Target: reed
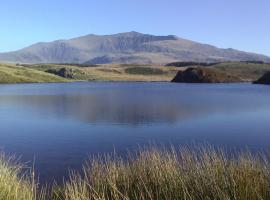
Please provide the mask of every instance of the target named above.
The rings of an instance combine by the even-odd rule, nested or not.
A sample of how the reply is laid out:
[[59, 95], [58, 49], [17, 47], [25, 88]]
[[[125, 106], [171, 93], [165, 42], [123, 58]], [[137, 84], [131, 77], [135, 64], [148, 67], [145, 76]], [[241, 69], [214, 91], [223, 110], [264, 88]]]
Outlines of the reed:
[[177, 151], [173, 149], [167, 150], [163, 150], [153, 147], [149, 149], [142, 150], [135, 154], [131, 154], [127, 160], [115, 155], [100, 157], [90, 161], [84, 168], [84, 174], [80, 175], [75, 173], [72, 174], [69, 181], [65, 184], [62, 193], [63, 199], [74, 200], [152, 200], [207, 200], [232, 200], [230, 199], [245, 200], [270, 199], [270, 169], [269, 164], [265, 158], [259, 155], [253, 156], [249, 153], [242, 153], [235, 156], [226, 154], [223, 150], [216, 150], [210, 147], [204, 147], [193, 150], [186, 148]]
[[0, 155], [0, 200], [40, 200], [45, 199], [45, 194], [41, 189], [38, 193], [38, 184], [36, 184], [34, 174], [29, 168], [27, 169], [24, 165], [20, 164], [17, 160], [12, 157], [8, 158], [2, 153]]
[[151, 147], [150, 148], [142, 149], [135, 153], [130, 153], [128, 157], [124, 159], [120, 156], [114, 154], [101, 156], [92, 159], [85, 165], [83, 174], [73, 172], [70, 176], [69, 180], [60, 185], [53, 185], [51, 190], [39, 189], [37, 182], [34, 179], [33, 173], [23, 173], [25, 168], [13, 159], [9, 159], [3, 155], [0, 156], [0, 200], [112, 200], [266, 200], [270, 199], [270, 165], [264, 155], [253, 155], [247, 152], [243, 153], [230, 153], [210, 147], [184, 148], [179, 150]]

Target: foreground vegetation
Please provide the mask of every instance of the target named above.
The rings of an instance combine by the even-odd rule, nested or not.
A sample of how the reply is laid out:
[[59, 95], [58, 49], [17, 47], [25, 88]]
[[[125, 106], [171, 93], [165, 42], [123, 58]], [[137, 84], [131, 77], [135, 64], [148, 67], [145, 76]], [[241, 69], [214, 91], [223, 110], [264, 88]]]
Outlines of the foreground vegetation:
[[8, 158], [1, 154], [0, 157], [0, 199], [3, 200], [40, 200], [45, 199], [43, 194], [44, 194], [41, 190], [38, 192], [38, 186], [39, 185], [35, 184], [34, 178], [34, 174], [29, 171], [29, 170], [25, 169], [23, 165], [19, 164], [17, 161], [12, 158]]
[[[54, 186], [52, 192], [47, 195], [46, 199], [65, 200], [101, 200], [105, 199], [118, 200], [134, 199], [143, 200], [160, 199], [173, 200], [177, 199], [184, 200], [203, 200], [207, 199], [224, 200], [232, 199], [243, 200], [255, 200], [270, 199], [270, 166], [266, 159], [246, 153], [228, 156], [224, 151], [214, 149], [210, 148], [199, 148], [192, 150], [186, 148], [179, 151], [172, 150], [162, 150], [155, 148], [146, 149], [134, 154], [130, 154], [129, 158], [125, 160], [113, 154], [96, 158], [84, 167], [84, 172], [82, 175], [74, 173], [70, 176], [70, 180], [66, 182], [61, 186]], [[13, 165], [6, 164], [6, 161], [1, 160], [0, 165], [0, 199], [15, 199], [28, 200], [43, 199], [36, 196], [37, 187], [33, 185], [30, 179], [18, 178], [20, 169]]]

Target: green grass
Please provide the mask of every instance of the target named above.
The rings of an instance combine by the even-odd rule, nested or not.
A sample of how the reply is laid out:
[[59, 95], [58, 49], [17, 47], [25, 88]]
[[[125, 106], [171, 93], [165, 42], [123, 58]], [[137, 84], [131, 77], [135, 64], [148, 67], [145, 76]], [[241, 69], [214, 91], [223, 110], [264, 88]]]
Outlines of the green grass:
[[50, 74], [37, 70], [23, 67], [17, 66], [10, 64], [0, 64], [0, 83], [32, 83], [51, 82], [66, 82], [67, 80], [63, 78]]
[[[270, 166], [267, 160], [261, 155], [251, 155], [249, 152], [227, 156], [223, 150], [216, 150], [210, 147], [195, 147], [195, 151], [185, 147], [177, 152], [174, 148], [168, 150], [152, 147], [140, 151], [136, 153], [130, 153], [129, 159], [124, 159], [114, 154], [97, 157], [90, 161], [89, 164], [85, 165], [83, 174], [72, 173], [69, 180], [65, 182], [62, 186], [54, 186], [51, 192], [46, 194], [48, 199], [60, 200], [153, 200], [241, 200], [266, 200], [270, 199]], [[44, 195], [38, 196], [37, 187], [33, 182], [31, 178], [19, 177], [21, 167], [17, 164], [12, 166], [5, 158], [1, 157], [0, 168], [0, 199], [7, 200], [42, 200]]]

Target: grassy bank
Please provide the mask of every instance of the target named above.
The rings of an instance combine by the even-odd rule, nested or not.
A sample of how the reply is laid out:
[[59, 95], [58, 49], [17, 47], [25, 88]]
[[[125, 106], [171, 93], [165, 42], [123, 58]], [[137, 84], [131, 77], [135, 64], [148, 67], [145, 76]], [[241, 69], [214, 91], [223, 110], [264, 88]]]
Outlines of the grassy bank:
[[[81, 65], [59, 64], [27, 64], [23, 65], [7, 64], [2, 63], [0, 66], [0, 83], [31, 83], [54, 82], [59, 82], [82, 81], [170, 81], [176, 74], [178, 70], [175, 68], [166, 68], [162, 66], [148, 66], [126, 65], [110, 65], [88, 66]], [[63, 68], [72, 70], [72, 78], [68, 78], [59, 76], [52, 73], [48, 73], [49, 70], [59, 70]]]
[[52, 82], [65, 82], [69, 80], [67, 80], [62, 78], [45, 72], [29, 68], [18, 66], [11, 64], [0, 64], [0, 83], [33, 83]]
[[[54, 187], [53, 193], [48, 194], [47, 199], [62, 200], [101, 200], [105, 199], [118, 200], [126, 199], [135, 200], [161, 199], [172, 200], [178, 199], [182, 200], [206, 200], [204, 199], [226, 200], [230, 199], [245, 200], [270, 199], [270, 168], [269, 164], [265, 159], [252, 156], [248, 153], [244, 153], [234, 157], [229, 157], [222, 151], [209, 148], [199, 148], [195, 151], [185, 148], [180, 151], [170, 150], [159, 150], [155, 148], [150, 148], [131, 155], [127, 161], [115, 155], [109, 155], [92, 160], [89, 164], [84, 167], [84, 174], [80, 175], [75, 173], [71, 176], [69, 181], [65, 182], [63, 186]], [[36, 186], [32, 185], [28, 180], [18, 178], [18, 168], [6, 164], [2, 160], [0, 170], [1, 175], [0, 184], [0, 199], [35, 199]], [[8, 198], [1, 198], [12, 194], [25, 194], [25, 198], [18, 198], [18, 196], [11, 196]]]

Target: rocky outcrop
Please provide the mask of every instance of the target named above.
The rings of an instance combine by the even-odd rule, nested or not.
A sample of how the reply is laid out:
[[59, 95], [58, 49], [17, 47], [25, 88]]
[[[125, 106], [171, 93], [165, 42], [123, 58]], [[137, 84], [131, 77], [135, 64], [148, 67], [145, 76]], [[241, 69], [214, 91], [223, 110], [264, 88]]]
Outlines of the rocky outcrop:
[[196, 68], [187, 68], [187, 69], [183, 71], [179, 71], [172, 81], [172, 82], [185, 83], [228, 83], [239, 82], [243, 81], [239, 78], [231, 75], [219, 70], [211, 68], [198, 67]]
[[270, 71], [266, 73], [260, 78], [256, 81], [252, 82], [255, 84], [270, 84]]
[[75, 69], [66, 68], [62, 68], [60, 69], [49, 69], [45, 72], [49, 73], [54, 74], [58, 76], [60, 76], [64, 78], [67, 78], [72, 79], [76, 78], [76, 75], [77, 73]]

